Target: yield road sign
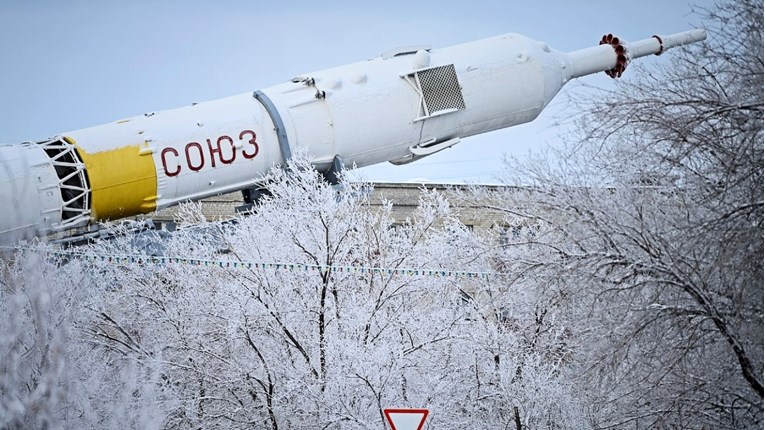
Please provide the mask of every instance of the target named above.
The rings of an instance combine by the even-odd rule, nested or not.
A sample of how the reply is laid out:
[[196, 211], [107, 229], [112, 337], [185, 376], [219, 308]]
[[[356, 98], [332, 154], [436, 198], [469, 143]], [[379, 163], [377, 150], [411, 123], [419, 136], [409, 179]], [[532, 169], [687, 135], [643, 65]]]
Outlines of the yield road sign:
[[384, 414], [392, 430], [422, 430], [427, 417], [429, 413], [428, 409], [391, 408], [390, 408], [388, 409], [384, 409]]

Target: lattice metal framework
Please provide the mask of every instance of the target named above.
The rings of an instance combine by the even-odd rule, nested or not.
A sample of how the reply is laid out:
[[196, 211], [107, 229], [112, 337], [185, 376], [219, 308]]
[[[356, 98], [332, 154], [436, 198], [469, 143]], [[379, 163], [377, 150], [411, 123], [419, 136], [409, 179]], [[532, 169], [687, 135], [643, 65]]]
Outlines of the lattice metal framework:
[[61, 224], [52, 226], [55, 230], [59, 230], [82, 225], [90, 219], [91, 209], [90, 196], [91, 192], [84, 164], [77, 153], [74, 145], [67, 142], [65, 138], [57, 137], [48, 141], [38, 142], [49, 157], [59, 179], [59, 188], [63, 204], [61, 211]]

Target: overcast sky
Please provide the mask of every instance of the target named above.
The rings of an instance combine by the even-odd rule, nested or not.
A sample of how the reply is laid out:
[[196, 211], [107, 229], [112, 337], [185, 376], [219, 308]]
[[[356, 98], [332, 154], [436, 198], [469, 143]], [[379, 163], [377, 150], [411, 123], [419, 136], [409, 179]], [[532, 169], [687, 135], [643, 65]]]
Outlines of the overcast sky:
[[[516, 31], [565, 52], [595, 45], [603, 34], [611, 32], [628, 41], [688, 30], [701, 24], [685, 0], [597, 1], [499, 1], [337, 1], [95, 1], [62, 1], [4, 0], [0, 2], [0, 144], [45, 138], [66, 131], [96, 125], [151, 111], [172, 108], [263, 88], [311, 71], [372, 58], [393, 47], [425, 43], [437, 48]], [[520, 155], [559, 142], [556, 120], [567, 107], [561, 93], [555, 103], [533, 123], [468, 138], [452, 148], [406, 166], [383, 164], [363, 169], [364, 178], [377, 181], [489, 182], [500, 169], [503, 153]], [[591, 85], [612, 85], [604, 73], [581, 79]], [[647, 63], [664, 59], [653, 56], [642, 59]], [[694, 4], [709, 5], [711, 0], [698, 0]], [[629, 68], [623, 79], [630, 79]]]

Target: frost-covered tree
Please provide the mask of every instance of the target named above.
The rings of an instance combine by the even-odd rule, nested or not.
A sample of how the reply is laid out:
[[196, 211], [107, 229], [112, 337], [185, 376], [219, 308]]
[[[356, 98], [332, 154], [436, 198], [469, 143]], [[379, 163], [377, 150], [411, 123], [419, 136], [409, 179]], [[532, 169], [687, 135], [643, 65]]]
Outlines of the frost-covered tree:
[[[391, 203], [379, 210], [371, 208], [367, 184], [346, 184], [341, 190], [324, 183], [304, 158], [299, 157], [285, 169], [275, 169], [267, 179], [271, 195], [260, 202], [255, 213], [228, 223], [206, 222], [192, 206], [182, 210], [182, 227], [174, 233], [125, 233], [87, 246], [63, 250], [41, 247], [18, 254], [8, 266], [2, 305], [27, 316], [9, 320], [3, 343], [27, 345], [2, 369], [2, 405], [13, 412], [4, 427], [52, 426], [87, 428], [293, 428], [382, 429], [387, 427], [382, 411], [388, 407], [429, 407], [429, 428], [516, 428], [516, 421], [526, 428], [581, 428], [586, 424], [584, 408], [574, 388], [563, 326], [546, 314], [545, 298], [511, 280], [519, 276], [499, 266], [488, 242], [460, 224], [445, 196], [423, 190], [419, 208], [406, 223], [393, 225]], [[61, 298], [42, 321], [56, 321], [64, 335], [38, 344], [64, 345], [58, 361], [46, 358], [48, 347], [33, 348], [38, 326], [35, 301], [18, 292], [36, 278], [31, 273], [46, 277], [35, 291]], [[34, 389], [42, 373], [48, 392]]]
[[510, 162], [511, 181], [528, 187], [508, 189], [494, 205], [503, 208], [511, 221], [533, 231], [533, 237], [519, 237], [509, 243], [506, 251], [527, 256], [506, 263], [558, 289], [567, 306], [561, 315], [574, 315], [572, 353], [580, 370], [579, 382], [589, 390], [592, 422], [597, 428], [758, 428], [762, 427], [763, 389], [763, 78], [762, 1], [729, 1], [703, 12], [710, 35], [708, 42], [672, 53], [664, 65], [630, 69], [630, 76], [607, 91], [579, 102], [584, 113], [578, 123], [579, 136], [555, 157]]
[[[281, 428], [384, 428], [383, 408], [401, 406], [431, 408], [430, 428], [494, 428], [510, 426], [515, 419], [514, 407], [520, 407], [524, 422], [562, 428], [580, 428], [582, 421], [574, 418], [581, 410], [565, 379], [566, 371], [560, 363], [526, 346], [518, 327], [511, 324], [513, 308], [495, 306], [504, 280], [481, 274], [492, 270], [484, 242], [458, 222], [444, 197], [426, 192], [414, 217], [394, 229], [390, 205], [375, 213], [366, 205], [367, 191], [364, 185], [347, 184], [341, 192], [323, 182], [305, 161], [297, 160], [288, 170], [276, 169], [269, 179], [271, 195], [260, 202], [255, 213], [230, 225], [199, 224], [183, 229], [163, 245], [164, 265], [115, 266], [104, 260], [97, 271], [104, 287], [114, 289], [92, 314], [91, 333], [116, 360], [132, 357], [158, 377], [154, 389], [167, 409], [166, 428], [219, 426]], [[130, 239], [97, 246], [91, 252], [121, 256], [131, 247]], [[179, 255], [202, 264], [177, 264], [166, 257]]]
[[113, 366], [107, 356], [93, 347], [94, 342], [80, 331], [93, 296], [99, 295], [91, 278], [89, 263], [58, 255], [51, 246], [37, 244], [13, 256], [6, 253], [0, 261], [0, 307], [3, 317], [0, 321], [0, 429], [50, 428], [155, 428], [160, 413], [155, 413], [155, 404], [146, 398], [134, 398], [133, 393], [143, 386], [144, 377], [129, 366]]
[[[2, 264], [0, 282], [0, 307], [3, 317], [0, 322], [0, 427], [8, 429], [57, 427], [57, 409], [63, 404], [66, 391], [65, 374], [65, 355], [67, 329], [72, 315], [66, 312], [67, 301], [77, 295], [65, 295], [47, 291], [44, 286], [51, 278], [51, 267], [45, 267], [41, 270], [32, 270], [40, 265], [38, 259], [30, 258], [25, 265], [14, 266]], [[21, 274], [33, 276], [24, 279]]]

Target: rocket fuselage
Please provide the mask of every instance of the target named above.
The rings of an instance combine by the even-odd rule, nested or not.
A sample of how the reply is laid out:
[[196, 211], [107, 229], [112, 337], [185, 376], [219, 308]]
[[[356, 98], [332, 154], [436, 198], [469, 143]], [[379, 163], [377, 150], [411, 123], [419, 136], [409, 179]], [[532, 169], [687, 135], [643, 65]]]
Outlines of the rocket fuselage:
[[[30, 235], [85, 225], [92, 221], [111, 220], [154, 211], [171, 205], [254, 186], [273, 165], [282, 163], [296, 151], [305, 151], [319, 170], [326, 170], [337, 156], [348, 165], [364, 166], [387, 161], [397, 164], [407, 163], [452, 146], [462, 138], [532, 121], [571, 78], [615, 67], [620, 60], [615, 46], [601, 46], [563, 54], [544, 44], [514, 33], [441, 49], [411, 48], [390, 51], [375, 59], [302, 75], [288, 82], [257, 91], [170, 110], [155, 112], [89, 128], [67, 132], [44, 143], [0, 146], [0, 162], [14, 164], [14, 168], [0, 171], [0, 197], [14, 202], [18, 214], [0, 217], [0, 243], [8, 243]], [[671, 46], [657, 36], [635, 44], [641, 56], [660, 52]], [[669, 37], [676, 46], [705, 38], [703, 31], [698, 30]]]

